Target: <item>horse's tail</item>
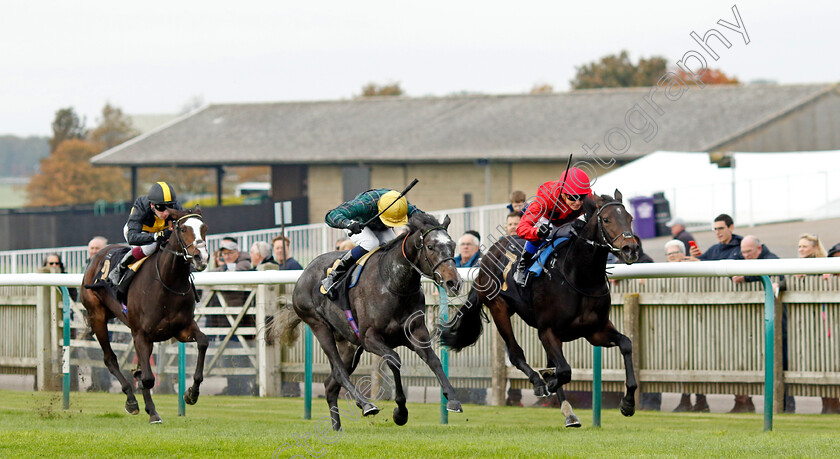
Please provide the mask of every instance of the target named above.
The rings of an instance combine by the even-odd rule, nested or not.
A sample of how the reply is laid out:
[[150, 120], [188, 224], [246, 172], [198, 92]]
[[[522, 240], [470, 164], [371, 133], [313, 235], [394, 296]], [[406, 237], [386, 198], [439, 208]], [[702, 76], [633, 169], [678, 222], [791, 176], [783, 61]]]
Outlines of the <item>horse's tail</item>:
[[268, 336], [279, 340], [283, 345], [290, 346], [295, 343], [299, 336], [299, 332], [298, 327], [301, 321], [300, 317], [296, 314], [291, 305], [287, 305], [279, 310], [271, 316], [268, 328]]
[[476, 343], [483, 330], [482, 317], [482, 306], [477, 289], [474, 286], [469, 293], [467, 301], [459, 310], [455, 317], [448, 322], [440, 326], [441, 334], [441, 344], [448, 346], [451, 350], [459, 351]]

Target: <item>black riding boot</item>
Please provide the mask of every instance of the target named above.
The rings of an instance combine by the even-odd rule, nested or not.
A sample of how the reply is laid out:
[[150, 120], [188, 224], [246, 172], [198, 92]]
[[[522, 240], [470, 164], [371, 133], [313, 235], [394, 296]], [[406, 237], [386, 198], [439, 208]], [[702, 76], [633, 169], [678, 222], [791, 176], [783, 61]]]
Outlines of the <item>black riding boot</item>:
[[516, 267], [516, 271], [513, 278], [516, 283], [523, 288], [526, 287], [530, 277], [530, 271], [527, 270], [531, 261], [535, 255], [523, 249], [523, 251], [520, 259]]
[[352, 251], [348, 251], [339, 261], [339, 262], [330, 272], [325, 279], [323, 279], [321, 283], [326, 293], [324, 294], [331, 300], [335, 300], [337, 296], [337, 292], [334, 288], [335, 286], [347, 272], [352, 265], [357, 261], [353, 256]]
[[137, 260], [133, 255], [130, 249], [124, 256], [114, 269], [110, 272], [108, 276], [108, 280], [112, 283], [113, 286], [118, 287], [124, 272], [129, 265], [137, 261]]

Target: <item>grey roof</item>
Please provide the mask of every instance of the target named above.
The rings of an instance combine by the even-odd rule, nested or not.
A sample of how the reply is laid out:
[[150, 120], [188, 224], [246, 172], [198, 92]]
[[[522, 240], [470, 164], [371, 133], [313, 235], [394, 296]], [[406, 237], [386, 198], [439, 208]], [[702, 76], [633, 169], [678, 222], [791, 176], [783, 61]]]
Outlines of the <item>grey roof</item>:
[[[527, 161], [544, 161], [582, 152], [581, 145], [599, 143], [601, 157], [613, 156], [605, 147], [604, 135], [613, 128], [621, 128], [630, 135], [631, 147], [621, 158], [628, 159], [657, 151], [707, 151], [723, 148], [728, 143], [827, 95], [838, 93], [838, 84], [786, 85], [709, 86], [701, 89], [691, 83], [678, 100], [669, 100], [661, 88], [649, 99], [652, 88], [634, 88], [587, 90], [543, 95], [464, 96], [437, 98], [403, 98], [387, 97], [353, 100], [209, 105], [92, 158], [94, 165], [144, 166], [171, 165], [233, 165], [256, 164], [457, 161], [479, 159]], [[656, 124], [657, 132], [649, 142], [629, 130], [624, 118], [633, 107], [646, 112]], [[630, 118], [638, 126], [642, 124], [641, 111]], [[658, 114], [647, 100], [655, 102], [663, 112]]]

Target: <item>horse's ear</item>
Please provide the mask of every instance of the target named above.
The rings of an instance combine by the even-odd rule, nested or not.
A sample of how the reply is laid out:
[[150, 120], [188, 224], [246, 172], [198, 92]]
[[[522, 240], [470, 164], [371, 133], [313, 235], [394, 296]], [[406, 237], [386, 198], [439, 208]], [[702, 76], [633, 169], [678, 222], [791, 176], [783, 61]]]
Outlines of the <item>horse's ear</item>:
[[201, 209], [199, 204], [195, 204], [194, 209], [193, 207], [192, 213], [202, 214], [201, 213]]
[[449, 215], [445, 215], [444, 221], [442, 222], [442, 226], [446, 229], [448, 230], [448, 227], [451, 222]]
[[615, 189], [614, 195], [615, 199], [619, 202], [622, 202], [622, 197], [623, 199], [622, 193], [617, 189]]

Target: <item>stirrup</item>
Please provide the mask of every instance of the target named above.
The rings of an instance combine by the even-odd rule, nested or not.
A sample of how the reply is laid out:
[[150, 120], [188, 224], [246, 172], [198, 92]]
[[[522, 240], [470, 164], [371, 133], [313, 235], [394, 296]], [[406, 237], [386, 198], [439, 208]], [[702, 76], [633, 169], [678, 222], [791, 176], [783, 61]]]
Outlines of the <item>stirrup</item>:
[[531, 279], [532, 273], [527, 267], [523, 272], [517, 271], [514, 275], [514, 282], [522, 288], [526, 288]]

